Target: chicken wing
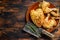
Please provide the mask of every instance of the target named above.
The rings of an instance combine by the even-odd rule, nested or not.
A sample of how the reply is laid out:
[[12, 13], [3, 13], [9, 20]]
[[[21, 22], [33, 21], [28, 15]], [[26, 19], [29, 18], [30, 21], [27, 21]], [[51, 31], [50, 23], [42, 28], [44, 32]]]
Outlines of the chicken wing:
[[43, 11], [45, 11], [46, 7], [49, 7], [50, 5], [50, 3], [45, 1], [43, 1], [42, 6]]
[[[52, 9], [51, 14], [54, 16], [59, 16], [59, 9], [57, 8], [52, 8], [51, 11]], [[57, 12], [54, 12], [55, 11]]]
[[50, 13], [49, 15], [48, 13], [48, 15], [45, 19], [43, 25], [44, 28], [49, 28], [47, 29], [53, 28], [54, 25], [56, 25], [56, 22], [54, 18], [53, 18], [49, 20]]

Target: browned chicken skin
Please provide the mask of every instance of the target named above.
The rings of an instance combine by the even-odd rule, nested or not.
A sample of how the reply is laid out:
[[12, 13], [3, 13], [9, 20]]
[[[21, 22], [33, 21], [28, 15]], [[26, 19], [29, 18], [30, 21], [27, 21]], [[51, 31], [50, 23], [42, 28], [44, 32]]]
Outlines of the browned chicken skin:
[[45, 19], [43, 25], [44, 28], [51, 28], [56, 25], [56, 22], [54, 18], [53, 17], [50, 19], [49, 20], [50, 14], [48, 14], [48, 15]]
[[[41, 26], [43, 23], [44, 15], [42, 9], [37, 9], [35, 10], [31, 10], [31, 14], [30, 15], [32, 20], [34, 24], [38, 25], [38, 27], [42, 27]], [[42, 20], [42, 21], [41, 22], [41, 20]]]
[[[59, 13], [57, 8], [49, 8], [50, 4], [49, 2], [44, 1], [42, 2], [42, 5], [39, 4], [39, 8], [36, 9], [36, 10], [31, 10], [31, 13], [30, 13], [31, 19], [32, 19], [33, 23], [37, 25], [37, 27], [42, 27], [43, 26], [44, 28], [47, 28], [50, 29], [50, 28], [53, 28], [53, 26], [56, 26], [57, 24], [55, 18], [53, 16], [58, 17], [59, 16]], [[47, 14], [47, 16], [44, 15]], [[53, 16], [51, 16], [51, 13]], [[55, 11], [57, 11], [55, 12]], [[51, 17], [51, 18], [50, 17]], [[49, 19], [50, 18], [50, 19]]]

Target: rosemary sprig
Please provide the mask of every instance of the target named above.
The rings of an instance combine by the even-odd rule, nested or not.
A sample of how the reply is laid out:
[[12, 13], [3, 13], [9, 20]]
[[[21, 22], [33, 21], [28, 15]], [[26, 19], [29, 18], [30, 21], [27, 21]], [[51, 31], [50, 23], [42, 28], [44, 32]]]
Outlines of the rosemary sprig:
[[31, 28], [32, 27], [27, 24], [26, 26], [28, 29], [34, 33], [36, 32]]
[[31, 23], [31, 26], [38, 36], [40, 36], [39, 30], [38, 29], [35, 25]]
[[38, 29], [35, 25], [31, 23], [27, 23], [26, 27], [30, 29], [28, 30], [30, 30], [37, 35], [40, 36], [39, 30]]

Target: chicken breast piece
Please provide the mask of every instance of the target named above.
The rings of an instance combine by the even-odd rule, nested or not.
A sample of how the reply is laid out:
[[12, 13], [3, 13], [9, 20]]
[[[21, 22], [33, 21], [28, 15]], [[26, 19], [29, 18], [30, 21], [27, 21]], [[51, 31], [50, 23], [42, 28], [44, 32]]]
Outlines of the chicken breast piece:
[[[42, 9], [38, 9], [34, 10], [31, 10], [31, 11], [30, 15], [33, 22], [35, 24], [39, 27], [41, 27], [42, 23], [43, 25], [44, 15]], [[41, 20], [42, 20], [42, 21], [41, 22]]]

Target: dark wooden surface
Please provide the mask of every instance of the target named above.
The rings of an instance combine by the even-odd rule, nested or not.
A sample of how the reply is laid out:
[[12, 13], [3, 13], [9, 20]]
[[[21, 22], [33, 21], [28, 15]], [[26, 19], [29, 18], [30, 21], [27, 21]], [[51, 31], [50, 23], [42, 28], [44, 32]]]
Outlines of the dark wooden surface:
[[[33, 36], [27, 33], [22, 30], [26, 23], [25, 21], [25, 17], [26, 11], [28, 7], [29, 6], [33, 3], [37, 1], [35, 0], [0, 0], [0, 40], [49, 40], [49, 38], [36, 38]], [[59, 28], [55, 30], [54, 34], [56, 35], [56, 38], [52, 39], [53, 40], [60, 40], [60, 26]], [[57, 5], [55, 6], [60, 8], [60, 0], [45, 0], [51, 2], [55, 5]], [[41, 1], [43, 0], [39, 0]]]

